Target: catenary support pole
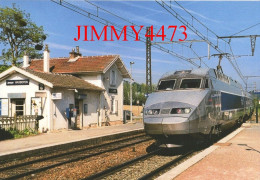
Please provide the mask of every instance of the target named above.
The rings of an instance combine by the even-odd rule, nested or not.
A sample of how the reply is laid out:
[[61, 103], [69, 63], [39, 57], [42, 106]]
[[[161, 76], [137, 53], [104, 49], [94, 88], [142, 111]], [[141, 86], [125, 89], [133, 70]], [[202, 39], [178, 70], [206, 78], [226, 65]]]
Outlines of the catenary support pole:
[[134, 63], [135, 62], [130, 62], [131, 74], [131, 76], [130, 79], [131, 77], [130, 82], [130, 121], [132, 124], [132, 84], [133, 80], [132, 75], [132, 66]]

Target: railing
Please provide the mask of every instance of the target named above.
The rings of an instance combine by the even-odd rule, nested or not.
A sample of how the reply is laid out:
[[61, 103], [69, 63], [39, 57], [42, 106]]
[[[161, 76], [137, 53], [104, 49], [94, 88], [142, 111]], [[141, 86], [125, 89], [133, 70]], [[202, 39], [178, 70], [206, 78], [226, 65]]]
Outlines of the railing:
[[0, 117], [0, 125], [1, 129], [3, 129], [7, 130], [11, 128], [13, 128], [21, 131], [27, 129], [25, 128], [30, 128], [36, 130], [37, 132], [38, 128], [38, 123], [36, 119], [38, 117], [35, 115], [26, 115], [28, 116], [23, 116], [5, 117]]

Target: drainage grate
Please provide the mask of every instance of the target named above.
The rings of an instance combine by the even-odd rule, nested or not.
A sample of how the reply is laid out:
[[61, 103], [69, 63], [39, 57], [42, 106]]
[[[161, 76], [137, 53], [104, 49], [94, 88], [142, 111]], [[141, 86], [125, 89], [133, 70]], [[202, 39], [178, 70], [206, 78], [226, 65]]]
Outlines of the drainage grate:
[[229, 146], [233, 143], [216, 143], [213, 145], [224, 146]]

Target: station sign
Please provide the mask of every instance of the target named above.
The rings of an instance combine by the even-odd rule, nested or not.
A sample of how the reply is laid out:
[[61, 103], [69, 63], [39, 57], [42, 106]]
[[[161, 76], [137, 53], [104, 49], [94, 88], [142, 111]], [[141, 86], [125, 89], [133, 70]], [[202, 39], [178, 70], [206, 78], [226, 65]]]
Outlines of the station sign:
[[25, 79], [23, 80], [6, 80], [6, 84], [7, 86], [14, 85], [29, 85], [29, 79]]
[[51, 96], [53, 100], [63, 99], [62, 98], [62, 93], [52, 93], [52, 96]]
[[77, 98], [82, 100], [83, 99], [87, 99], [87, 95], [85, 94], [78, 94]]
[[115, 89], [109, 88], [109, 93], [117, 94], [117, 89]]

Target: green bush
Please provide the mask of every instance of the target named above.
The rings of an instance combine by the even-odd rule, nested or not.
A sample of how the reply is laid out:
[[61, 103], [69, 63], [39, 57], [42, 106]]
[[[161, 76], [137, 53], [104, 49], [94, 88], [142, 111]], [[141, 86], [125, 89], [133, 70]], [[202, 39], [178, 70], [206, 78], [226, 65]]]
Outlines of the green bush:
[[15, 139], [18, 138], [24, 137], [37, 134], [37, 131], [34, 130], [30, 128], [26, 128], [25, 130], [19, 131], [19, 130], [15, 128], [11, 128], [7, 130], [1, 129], [0, 130], [0, 140], [10, 139], [15, 138]]
[[4, 140], [9, 139], [15, 138], [14, 137], [10, 132], [5, 130], [6, 129], [1, 129], [1, 126], [0, 129], [0, 140]]

